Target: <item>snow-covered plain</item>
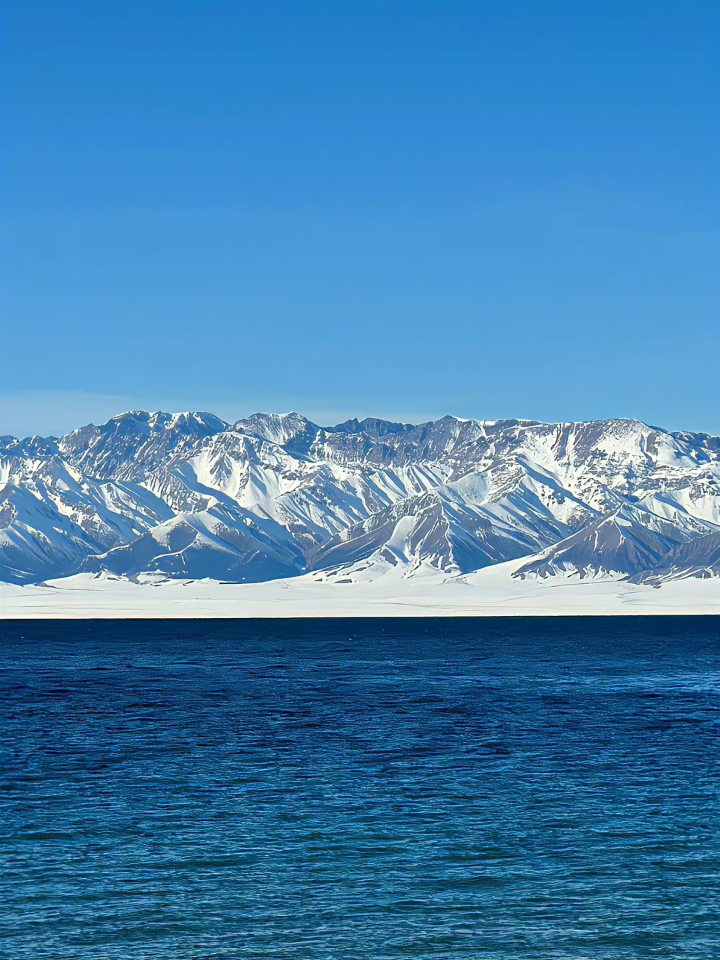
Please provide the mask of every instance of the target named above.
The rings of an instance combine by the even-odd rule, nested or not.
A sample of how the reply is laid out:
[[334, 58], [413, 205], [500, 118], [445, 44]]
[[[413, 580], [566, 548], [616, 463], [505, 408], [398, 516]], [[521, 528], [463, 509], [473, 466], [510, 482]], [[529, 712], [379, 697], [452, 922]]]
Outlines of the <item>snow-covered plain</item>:
[[523, 616], [665, 614], [720, 614], [720, 578], [693, 578], [664, 583], [659, 587], [610, 579], [582, 580], [572, 577], [521, 580], [510, 576], [523, 562], [511, 561], [462, 576], [448, 576], [424, 568], [410, 578], [392, 570], [373, 580], [348, 580], [316, 574], [251, 584], [223, 583], [209, 580], [183, 581], [146, 576], [139, 583], [102, 574], [98, 576], [82, 574], [41, 585], [19, 586], [0, 582], [0, 619], [51, 618], [232, 618], [478, 616]]

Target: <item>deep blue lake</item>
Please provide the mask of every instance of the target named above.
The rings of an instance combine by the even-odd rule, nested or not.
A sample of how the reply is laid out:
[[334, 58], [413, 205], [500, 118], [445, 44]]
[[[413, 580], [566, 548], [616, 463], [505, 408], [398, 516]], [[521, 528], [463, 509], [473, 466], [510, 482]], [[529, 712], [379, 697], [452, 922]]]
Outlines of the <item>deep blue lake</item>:
[[0, 956], [9, 960], [48, 958], [155, 960], [191, 958], [410, 958], [608, 958], [718, 958], [720, 949], [720, 618], [464, 620], [64, 622], [0, 623]]

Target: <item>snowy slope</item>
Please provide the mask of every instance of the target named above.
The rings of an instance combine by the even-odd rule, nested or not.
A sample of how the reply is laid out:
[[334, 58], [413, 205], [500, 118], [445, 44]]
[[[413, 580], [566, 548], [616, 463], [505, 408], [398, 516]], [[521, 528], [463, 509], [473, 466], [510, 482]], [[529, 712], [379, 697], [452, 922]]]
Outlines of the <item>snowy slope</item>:
[[143, 572], [161, 573], [167, 576], [197, 579], [207, 578], [238, 582], [251, 582], [295, 575], [302, 566], [300, 550], [279, 546], [271, 541], [253, 521], [252, 517], [236, 508], [231, 509], [215, 503], [210, 509], [191, 514], [180, 514], [150, 530], [129, 544], [115, 548], [107, 553], [87, 559], [82, 568], [83, 572], [108, 572], [132, 578]]
[[86, 557], [98, 550], [99, 545], [80, 528], [56, 509], [53, 504], [41, 499], [28, 490], [13, 484], [6, 484], [0, 491], [0, 580], [20, 583], [57, 577], [75, 571]]

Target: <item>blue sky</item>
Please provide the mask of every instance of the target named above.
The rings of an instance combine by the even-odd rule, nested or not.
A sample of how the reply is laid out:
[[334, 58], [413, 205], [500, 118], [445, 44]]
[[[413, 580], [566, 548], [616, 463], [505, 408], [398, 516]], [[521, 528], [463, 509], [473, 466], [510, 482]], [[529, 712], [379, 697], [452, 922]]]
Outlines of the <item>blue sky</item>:
[[0, 433], [58, 432], [129, 408], [205, 408], [232, 419], [257, 410], [299, 410], [325, 423], [353, 415], [420, 420], [443, 415], [567, 420], [627, 415], [669, 427], [720, 432], [720, 57], [720, 6], [713, 1], [569, 0], [272, 2], [160, 0], [11, 0], [5, 5], [2, 59], [2, 253], [4, 264]]

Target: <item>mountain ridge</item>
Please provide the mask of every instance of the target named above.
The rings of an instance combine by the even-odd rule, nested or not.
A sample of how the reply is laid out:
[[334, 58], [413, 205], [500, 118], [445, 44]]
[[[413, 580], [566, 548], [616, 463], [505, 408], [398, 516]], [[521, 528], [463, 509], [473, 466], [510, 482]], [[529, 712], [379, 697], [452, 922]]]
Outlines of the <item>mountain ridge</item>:
[[[550, 424], [532, 420], [473, 420], [448, 416], [416, 425], [371, 418], [322, 427], [299, 413], [257, 413], [231, 424], [207, 412], [177, 413], [130, 411], [99, 425], [88, 424], [61, 437], [0, 438], [0, 580], [26, 584], [88, 571], [135, 577], [144, 572], [162, 573], [171, 578], [267, 579], [318, 570], [343, 569], [351, 579], [361, 567], [363, 577], [382, 576], [390, 564], [410, 574], [424, 565], [454, 576], [511, 559], [527, 558], [516, 577], [652, 577], [714, 576], [717, 565], [711, 557], [704, 566], [686, 545], [720, 532], [720, 438], [703, 433], [671, 432], [630, 419]], [[170, 541], [184, 543], [179, 551], [170, 549]]]

